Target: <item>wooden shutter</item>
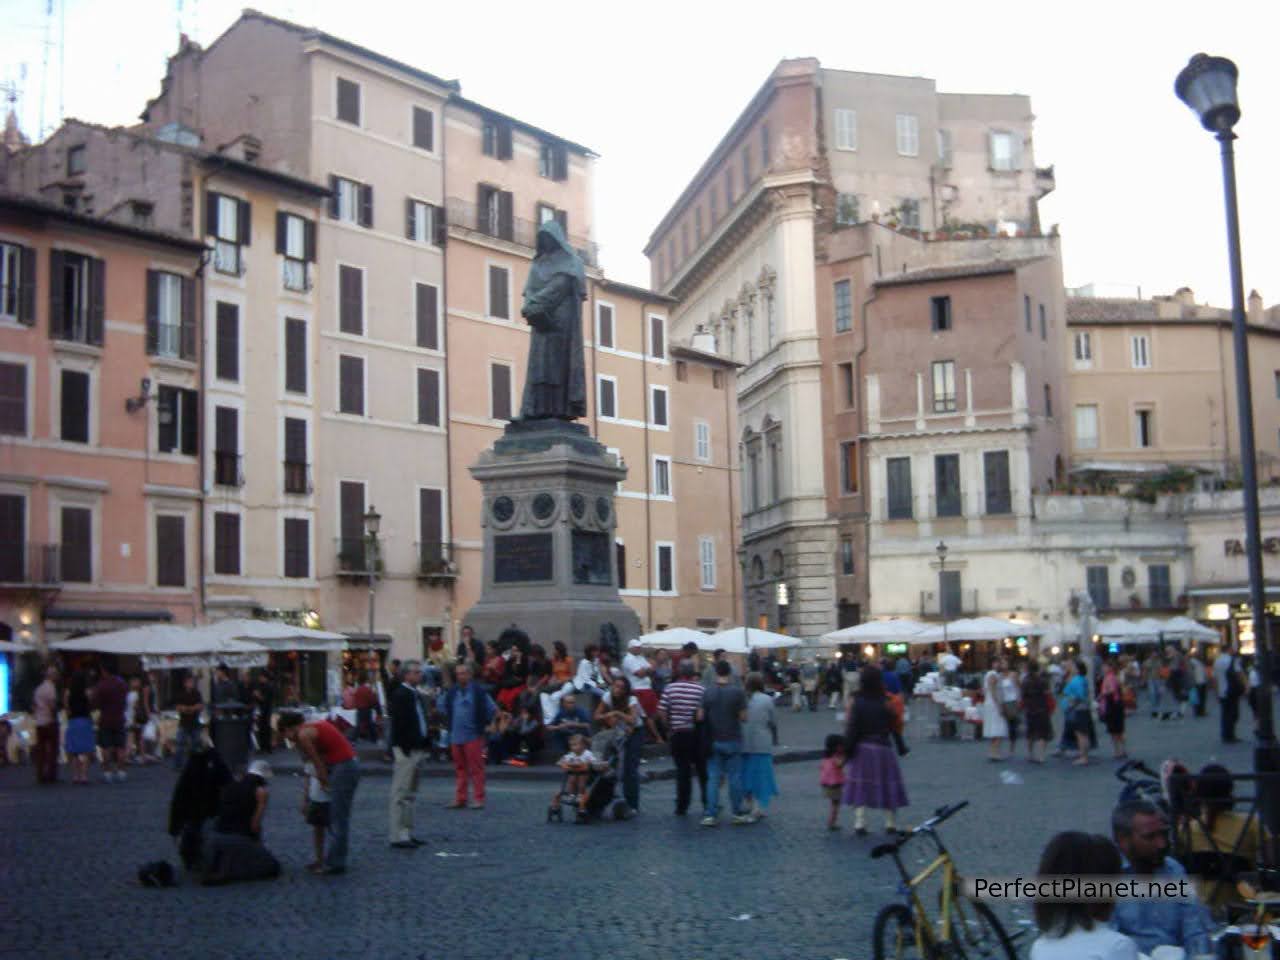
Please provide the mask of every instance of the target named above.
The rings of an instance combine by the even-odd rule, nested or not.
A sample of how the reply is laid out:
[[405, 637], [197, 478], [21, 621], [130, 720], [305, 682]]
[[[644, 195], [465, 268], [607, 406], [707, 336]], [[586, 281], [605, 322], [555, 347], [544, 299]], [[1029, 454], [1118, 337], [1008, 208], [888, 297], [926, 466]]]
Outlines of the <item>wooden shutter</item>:
[[196, 309], [194, 280], [190, 277], [184, 276], [180, 278], [181, 292], [180, 345], [180, 355], [182, 359], [194, 361], [196, 357]]
[[665, 357], [665, 348], [663, 322], [661, 318], [652, 316], [649, 318], [650, 328], [650, 355], [655, 358], [661, 358]]
[[359, 335], [363, 333], [362, 299], [363, 273], [359, 267], [340, 266], [340, 331]]
[[215, 440], [214, 447], [216, 452], [233, 455], [238, 452], [238, 411], [234, 408], [218, 406], [215, 410]]
[[493, 188], [483, 184], [477, 184], [477, 190], [475, 228], [483, 233], [491, 233], [487, 215], [489, 197], [493, 192]]
[[282, 211], [276, 211], [275, 253], [283, 255], [287, 253], [288, 214]]
[[90, 375], [86, 372], [64, 369], [61, 373], [61, 383], [60, 438], [65, 441], [89, 443], [89, 397]]
[[65, 254], [60, 250], [52, 249], [49, 256], [50, 266], [49, 291], [49, 330], [51, 339], [62, 337], [67, 326], [64, 315], [63, 284], [65, 280]]
[[217, 237], [219, 224], [218, 219], [219, 211], [218, 194], [212, 191], [205, 191], [205, 235]]
[[339, 369], [340, 383], [339, 388], [340, 412], [360, 415], [364, 414], [363, 379], [363, 360], [357, 357], [341, 356]]
[[340, 485], [340, 536], [345, 541], [361, 541], [364, 535], [363, 516], [365, 509], [365, 487], [362, 482], [342, 481]]
[[303, 224], [304, 258], [307, 262], [316, 262], [316, 225], [314, 221], [304, 219]]
[[497, 133], [497, 158], [500, 160], [507, 160], [511, 158], [513, 153], [512, 134], [512, 128], [510, 124], [502, 121], [495, 121]]
[[417, 374], [417, 395], [418, 423], [423, 425], [440, 426], [440, 386], [439, 371], [428, 369], [418, 369]]
[[27, 392], [27, 366], [21, 363], [0, 362], [0, 434], [25, 435], [27, 416], [26, 404]]
[[11, 582], [20, 582], [24, 580], [24, 568], [27, 562], [26, 556], [25, 497], [17, 494], [0, 494], [0, 581]]
[[251, 206], [248, 201], [237, 200], [237, 242], [244, 247], [251, 244]]
[[285, 428], [285, 461], [291, 464], [307, 464], [307, 421], [300, 418], [287, 417], [284, 424]]
[[493, 419], [504, 420], [511, 420], [511, 369], [506, 364], [491, 364], [491, 415]]
[[89, 301], [87, 321], [87, 343], [102, 347], [104, 338], [105, 288], [105, 263], [100, 259], [86, 257], [89, 289]]
[[668, 399], [667, 391], [662, 389], [655, 389], [653, 392], [653, 418], [655, 425], [663, 426], [668, 424], [667, 398]]
[[35, 293], [36, 271], [36, 253], [34, 249], [26, 247], [19, 247], [19, 276], [18, 321], [23, 324], [30, 326], [35, 324]]
[[447, 234], [447, 227], [444, 207], [437, 206], [433, 206], [432, 209], [433, 242], [438, 246], [443, 246], [445, 242]]
[[415, 223], [415, 201], [411, 198], [406, 198], [406, 238], [413, 240], [416, 234]]
[[309, 521], [304, 518], [286, 518], [284, 522], [284, 539], [285, 543], [284, 560], [284, 576], [292, 578], [306, 578], [309, 574]]
[[185, 528], [185, 518], [181, 516], [159, 515], [156, 519], [156, 582], [158, 586], [182, 587], [186, 585]]
[[489, 270], [489, 315], [497, 318], [510, 319], [509, 296], [509, 272], [504, 268], [490, 265]]
[[160, 276], [158, 271], [148, 270], [146, 274], [146, 353], [152, 356], [158, 352], [159, 322], [159, 282]]
[[658, 590], [665, 592], [669, 592], [673, 589], [672, 548], [665, 546], [658, 546]]
[[219, 301], [216, 305], [216, 364], [215, 375], [218, 380], [238, 381], [238, 354], [239, 310], [237, 305]]
[[200, 419], [199, 404], [199, 393], [194, 390], [183, 390], [178, 391], [178, 399], [181, 409], [181, 451], [184, 455], [195, 456], [199, 453], [199, 423]]
[[443, 541], [442, 493], [439, 489], [419, 488], [419, 528], [420, 556], [442, 559], [439, 547]]
[[90, 509], [79, 507], [63, 507], [61, 511], [61, 563], [62, 580], [72, 582], [92, 582], [92, 514]]
[[433, 115], [431, 111], [417, 107], [413, 107], [413, 140], [415, 146], [429, 151], [433, 149]]
[[160, 452], [174, 452], [178, 445], [179, 403], [180, 389], [162, 385], [158, 390], [157, 405], [157, 447]]
[[613, 311], [612, 307], [601, 304], [598, 308], [599, 319], [597, 336], [599, 346], [612, 349], [614, 345], [613, 322]]
[[567, 179], [568, 175], [568, 162], [566, 149], [560, 145], [556, 145], [552, 151], [552, 173], [555, 180], [562, 181]]
[[306, 322], [296, 318], [286, 318], [285, 324], [286, 342], [286, 356], [285, 389], [290, 392], [307, 393], [306, 338]]
[[329, 179], [330, 196], [329, 199], [329, 216], [334, 219], [339, 219], [340, 213], [339, 178], [335, 175], [330, 174]]
[[341, 78], [337, 78], [337, 119], [357, 125], [360, 125], [360, 88], [357, 83]]
[[499, 238], [512, 241], [514, 233], [513, 202], [513, 194], [509, 191], [499, 191], [498, 196], [498, 218]]
[[240, 514], [219, 511], [214, 514], [214, 573], [219, 574], [239, 575], [240, 571]]
[[362, 227], [373, 228], [373, 187], [368, 184], [359, 184], [359, 222]]
[[437, 288], [431, 285], [419, 283], [416, 286], [416, 311], [417, 345], [423, 348], [435, 350], [439, 348], [438, 321], [438, 303]]

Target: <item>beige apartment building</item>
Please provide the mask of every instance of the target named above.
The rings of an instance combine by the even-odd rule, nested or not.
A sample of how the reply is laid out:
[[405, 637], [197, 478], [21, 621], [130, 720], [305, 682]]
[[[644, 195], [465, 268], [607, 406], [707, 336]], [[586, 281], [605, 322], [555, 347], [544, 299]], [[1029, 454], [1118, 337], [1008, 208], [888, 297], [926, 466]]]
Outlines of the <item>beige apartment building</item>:
[[[1034, 168], [1029, 101], [1025, 97], [939, 95], [932, 81], [829, 70], [810, 58], [781, 61], [655, 229], [646, 248], [655, 288], [680, 300], [672, 312], [671, 338], [683, 344], [702, 334], [711, 337], [715, 354], [742, 364], [737, 380], [747, 620], [811, 636], [861, 620], [868, 606], [865, 457], [860, 445], [863, 371], [845, 351], [879, 293], [872, 280], [947, 261], [1000, 259], [1011, 254], [973, 250], [971, 238], [1038, 233], [1037, 200], [1053, 187], [1052, 171]], [[829, 264], [861, 257], [847, 276], [833, 276]], [[868, 222], [852, 242], [840, 235]], [[949, 242], [922, 243], [923, 236]]]
[[[1197, 304], [1191, 290], [1182, 288], [1173, 294], [1149, 299], [1071, 296], [1066, 300], [1071, 414], [1071, 470], [1078, 480], [1109, 477], [1128, 480], [1169, 467], [1189, 468], [1209, 477], [1238, 477], [1240, 462], [1235, 370], [1230, 309]], [[1254, 290], [1246, 306], [1258, 473], [1264, 482], [1280, 478], [1280, 307], [1264, 308], [1262, 297]]]
[[[160, 93], [141, 114], [147, 128], [159, 131], [174, 123], [199, 131], [206, 144], [223, 144], [252, 136], [258, 165], [328, 185], [331, 193], [316, 236], [311, 403], [316, 424], [312, 481], [316, 524], [312, 534], [320, 622], [383, 650], [392, 646], [398, 655], [417, 654], [424, 627], [444, 628], [452, 617], [448, 583], [419, 577], [421, 532], [448, 496], [448, 456], [443, 407], [443, 121], [445, 100], [458, 85], [336, 37], [248, 10], [206, 49], [186, 41], [170, 62]], [[376, 545], [366, 538], [364, 517], [375, 510], [382, 517]], [[377, 576], [374, 636], [368, 636], [370, 572]], [[278, 423], [255, 420], [250, 430], [266, 430], [277, 444]]]

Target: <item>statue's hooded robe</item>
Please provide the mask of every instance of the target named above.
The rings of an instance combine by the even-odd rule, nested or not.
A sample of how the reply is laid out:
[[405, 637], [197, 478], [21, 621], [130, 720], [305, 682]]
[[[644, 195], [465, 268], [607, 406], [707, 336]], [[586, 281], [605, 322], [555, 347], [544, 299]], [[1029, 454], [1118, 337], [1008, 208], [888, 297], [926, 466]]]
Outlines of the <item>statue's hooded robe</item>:
[[586, 283], [582, 260], [569, 244], [558, 222], [548, 221], [538, 228], [537, 249], [524, 290], [522, 313], [532, 327], [526, 378], [520, 415], [521, 420], [557, 418], [573, 419], [586, 416], [586, 395], [581, 306], [586, 297]]

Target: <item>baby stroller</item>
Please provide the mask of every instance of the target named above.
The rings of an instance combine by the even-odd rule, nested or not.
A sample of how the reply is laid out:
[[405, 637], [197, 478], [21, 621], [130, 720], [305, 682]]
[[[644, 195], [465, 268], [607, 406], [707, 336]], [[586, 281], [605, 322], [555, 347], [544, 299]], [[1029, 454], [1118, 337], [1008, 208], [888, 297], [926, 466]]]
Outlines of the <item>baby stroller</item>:
[[563, 809], [567, 803], [575, 812], [575, 824], [586, 824], [600, 818], [613, 800], [620, 775], [625, 735], [625, 731], [610, 728], [600, 731], [591, 738], [590, 750], [596, 761], [589, 774], [586, 786], [582, 793], [586, 802], [581, 804], [579, 795], [568, 791], [567, 787], [570, 774], [566, 773], [561, 785], [559, 801], [548, 809], [547, 822], [563, 822]]

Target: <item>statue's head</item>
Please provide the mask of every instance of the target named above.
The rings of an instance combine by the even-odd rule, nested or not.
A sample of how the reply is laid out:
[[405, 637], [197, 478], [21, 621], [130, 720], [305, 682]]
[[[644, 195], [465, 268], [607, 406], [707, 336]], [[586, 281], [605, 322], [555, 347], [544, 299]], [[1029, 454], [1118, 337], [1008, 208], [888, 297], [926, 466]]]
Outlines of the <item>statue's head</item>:
[[536, 248], [539, 255], [550, 254], [561, 250], [576, 256], [575, 252], [569, 243], [560, 224], [554, 220], [549, 220], [539, 225], [536, 241]]

